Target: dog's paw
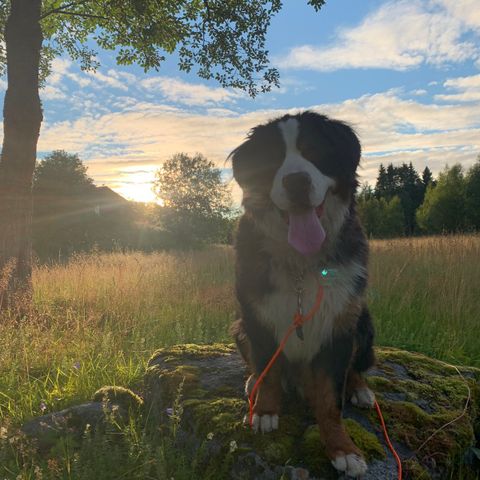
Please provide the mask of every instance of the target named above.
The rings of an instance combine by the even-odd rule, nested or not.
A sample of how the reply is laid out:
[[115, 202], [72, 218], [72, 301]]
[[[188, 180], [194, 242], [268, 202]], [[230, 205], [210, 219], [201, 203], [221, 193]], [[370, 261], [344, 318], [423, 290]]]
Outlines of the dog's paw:
[[344, 472], [348, 476], [355, 478], [359, 478], [365, 474], [367, 470], [367, 465], [363, 457], [354, 453], [345, 455], [344, 453], [337, 455], [333, 461], [332, 459], [332, 464], [336, 470], [340, 472]]
[[[279, 423], [279, 416], [275, 414], [273, 415], [262, 415], [254, 414], [252, 420], [252, 429], [256, 434], [259, 430], [262, 433], [267, 433], [278, 429]], [[248, 416], [245, 416], [244, 423], [248, 424]]]
[[373, 408], [375, 400], [375, 396], [372, 390], [366, 387], [365, 388], [361, 388], [354, 391], [352, 395], [350, 400], [352, 404], [358, 407], [363, 408]]

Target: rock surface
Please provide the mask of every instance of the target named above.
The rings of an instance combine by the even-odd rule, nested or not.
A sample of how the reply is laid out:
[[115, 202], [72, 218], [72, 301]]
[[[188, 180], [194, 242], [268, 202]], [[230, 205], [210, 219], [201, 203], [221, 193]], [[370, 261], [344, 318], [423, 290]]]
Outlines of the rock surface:
[[[315, 422], [301, 399], [293, 396], [286, 399], [279, 430], [265, 435], [252, 433], [242, 422], [248, 410], [244, 390], [246, 375], [245, 365], [233, 345], [218, 344], [208, 345], [185, 344], [159, 350], [150, 359], [144, 381], [143, 400], [129, 390], [119, 387], [104, 387], [95, 394], [91, 402], [37, 418], [24, 425], [21, 430], [29, 437], [34, 437], [41, 448], [48, 449], [62, 436], [73, 435], [80, 439], [86, 428], [100, 429], [115, 414], [115, 424], [127, 423], [129, 415], [143, 414], [147, 429], [175, 431], [175, 446], [188, 454], [202, 479], [231, 480], [327, 480], [340, 478], [324, 454]], [[463, 367], [459, 370], [422, 355], [386, 348], [377, 348], [378, 363], [368, 374], [367, 380], [377, 397], [395, 447], [402, 459], [405, 479], [417, 480], [459, 478], [458, 468], [462, 469], [462, 479], [478, 478], [480, 427], [480, 369]], [[365, 454], [369, 467], [365, 480], [397, 479], [395, 460], [385, 446], [376, 412], [356, 408], [347, 404], [344, 411], [345, 424], [352, 438]]]
[[[299, 397], [287, 400], [278, 431], [263, 435], [251, 433], [241, 422], [248, 409], [244, 393], [245, 368], [242, 360], [232, 345], [190, 345], [186, 344], [159, 350], [151, 358], [145, 379], [145, 403], [158, 422], [179, 421], [178, 446], [188, 449], [203, 466], [202, 470], [213, 478], [272, 480], [287, 479], [328, 479], [339, 478], [322, 451], [318, 431], [313, 419]], [[468, 464], [478, 440], [479, 428], [480, 370], [472, 368], [461, 368], [461, 376], [456, 369], [422, 355], [380, 347], [377, 351], [378, 365], [368, 373], [367, 381], [376, 394], [386, 421], [392, 441], [403, 462], [404, 478], [417, 479], [458, 478], [448, 476], [455, 465]], [[358, 409], [347, 404], [344, 413], [346, 427], [356, 443], [365, 453], [369, 466], [365, 480], [396, 478], [396, 463], [385, 446], [376, 412]], [[470, 391], [470, 398], [467, 410], [462, 414]], [[431, 434], [441, 428], [430, 440]]]
[[70, 407], [60, 411], [47, 414], [33, 419], [22, 426], [21, 432], [27, 436], [36, 439], [39, 450], [49, 450], [61, 437], [70, 436], [80, 438], [86, 430], [102, 427], [108, 421], [113, 420], [120, 425], [125, 424], [130, 414], [140, 411], [143, 407], [143, 400], [127, 388], [119, 387], [103, 387], [93, 394], [93, 401]]

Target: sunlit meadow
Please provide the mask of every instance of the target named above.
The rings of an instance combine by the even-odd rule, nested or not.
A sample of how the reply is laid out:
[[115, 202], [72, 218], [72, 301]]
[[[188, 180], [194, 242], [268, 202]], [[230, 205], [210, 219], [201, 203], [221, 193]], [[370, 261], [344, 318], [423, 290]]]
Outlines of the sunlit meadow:
[[[0, 352], [0, 420], [2, 425], [14, 426], [31, 417], [89, 399], [95, 390], [104, 385], [123, 385], [138, 389], [149, 356], [158, 347], [184, 342], [231, 341], [228, 330], [235, 315], [233, 251], [230, 247], [213, 247], [206, 250], [189, 253], [132, 253], [96, 254], [77, 256], [66, 265], [38, 266], [34, 270], [35, 310], [30, 319], [19, 323], [7, 317], [0, 322], [2, 345]], [[378, 344], [398, 347], [421, 352], [454, 363], [480, 366], [479, 306], [480, 290], [480, 235], [371, 241], [369, 304], [375, 319]], [[57, 478], [84, 478], [77, 476], [61, 476]], [[35, 478], [33, 469], [26, 478]]]

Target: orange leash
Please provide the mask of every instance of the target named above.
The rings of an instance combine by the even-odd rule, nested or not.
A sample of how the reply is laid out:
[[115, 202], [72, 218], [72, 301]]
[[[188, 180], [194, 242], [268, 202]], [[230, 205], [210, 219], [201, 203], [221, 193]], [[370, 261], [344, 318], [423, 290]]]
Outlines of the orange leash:
[[265, 368], [257, 379], [249, 396], [249, 421], [250, 427], [252, 427], [253, 421], [253, 407], [255, 396], [260, 385], [266, 375], [269, 371], [284, 348], [290, 335], [299, 327], [303, 326], [304, 323], [311, 320], [320, 307], [324, 292], [323, 287], [320, 283], [317, 293], [315, 303], [311, 310], [306, 315], [302, 315], [298, 310], [295, 314], [293, 321], [279, 345], [277, 349]]
[[397, 464], [398, 480], [402, 480], [403, 476], [402, 469], [402, 464], [400, 458], [392, 444], [390, 440], [386, 426], [383, 417], [380, 407], [376, 399], [374, 405], [379, 418], [383, 432], [384, 437], [388, 447], [393, 455], [395, 459]]
[[[281, 354], [290, 336], [296, 329], [312, 319], [320, 307], [322, 302], [324, 293], [323, 287], [320, 283], [317, 293], [315, 303], [311, 310], [306, 315], [302, 315], [298, 310], [295, 314], [293, 321], [272, 357], [256, 381], [249, 396], [249, 424], [251, 428], [253, 425], [253, 410], [254, 400], [258, 389], [264, 378], [270, 370], [280, 354]], [[402, 480], [402, 466], [401, 461], [389, 438], [386, 426], [379, 406], [375, 399], [375, 407], [381, 423], [385, 440], [397, 463], [398, 467], [398, 480]]]

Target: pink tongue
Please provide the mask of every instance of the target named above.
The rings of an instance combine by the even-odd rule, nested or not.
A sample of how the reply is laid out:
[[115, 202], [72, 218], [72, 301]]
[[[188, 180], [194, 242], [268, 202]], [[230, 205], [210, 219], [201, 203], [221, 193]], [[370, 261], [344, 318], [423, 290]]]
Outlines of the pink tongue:
[[315, 210], [312, 207], [308, 212], [297, 214], [289, 213], [289, 219], [288, 242], [298, 251], [303, 255], [307, 255], [315, 253], [319, 251], [325, 239], [326, 235]]

